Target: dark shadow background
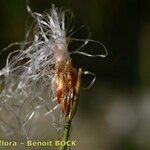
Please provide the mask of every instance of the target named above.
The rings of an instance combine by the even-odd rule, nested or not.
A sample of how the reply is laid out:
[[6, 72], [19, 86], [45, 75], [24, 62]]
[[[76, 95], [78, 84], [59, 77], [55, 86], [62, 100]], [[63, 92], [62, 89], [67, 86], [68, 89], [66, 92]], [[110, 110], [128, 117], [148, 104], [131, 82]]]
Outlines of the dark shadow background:
[[[150, 68], [149, 70], [150, 62], [149, 60], [150, 56], [150, 0], [69, 0], [31, 0], [31, 7], [33, 10], [41, 12], [50, 8], [52, 3], [59, 7], [63, 6], [63, 7], [72, 9], [75, 15], [77, 28], [81, 25], [86, 25], [89, 27], [92, 34], [92, 39], [100, 41], [107, 47], [109, 54], [107, 58], [98, 58], [94, 59], [78, 56], [73, 57], [74, 61], [86, 70], [95, 72], [97, 79], [96, 83], [90, 90], [81, 92], [81, 100], [79, 108], [79, 116], [75, 122], [74, 131], [75, 136], [79, 141], [79, 147], [76, 149], [84, 150], [84, 149], [88, 150], [92, 149], [99, 150], [99, 149], [106, 150], [137, 150], [150, 149], [150, 128], [146, 125], [150, 123], [150, 106], [149, 97], [150, 75]], [[5, 0], [0, 0], [0, 49], [6, 47], [7, 45], [16, 41], [23, 41], [27, 27], [26, 26], [27, 19], [29, 15], [26, 10], [26, 5], [25, 0], [15, 0], [11, 1]], [[5, 65], [5, 60], [7, 55], [6, 53], [0, 57], [0, 65], [1, 67]], [[82, 32], [78, 35], [82, 37]], [[95, 50], [97, 47], [93, 47]]]

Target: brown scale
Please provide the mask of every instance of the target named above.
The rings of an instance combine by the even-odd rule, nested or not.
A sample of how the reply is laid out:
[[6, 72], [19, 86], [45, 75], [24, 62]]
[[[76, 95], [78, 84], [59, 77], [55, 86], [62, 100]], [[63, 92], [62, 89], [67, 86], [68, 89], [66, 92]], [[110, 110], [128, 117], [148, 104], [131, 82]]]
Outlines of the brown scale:
[[69, 113], [73, 102], [73, 98], [75, 93], [74, 94], [75, 90], [75, 86], [77, 81], [77, 71], [76, 69], [72, 67], [72, 65], [71, 61], [66, 61], [68, 62], [59, 62], [59, 64], [57, 64], [56, 69], [56, 95], [58, 102], [60, 105], [63, 112], [64, 112], [67, 117]]

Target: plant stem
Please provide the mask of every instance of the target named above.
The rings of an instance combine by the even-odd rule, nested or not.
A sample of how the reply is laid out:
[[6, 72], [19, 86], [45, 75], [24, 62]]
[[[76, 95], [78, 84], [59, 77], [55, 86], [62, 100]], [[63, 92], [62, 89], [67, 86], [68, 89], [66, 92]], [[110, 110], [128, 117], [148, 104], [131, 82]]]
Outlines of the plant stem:
[[[63, 131], [63, 135], [61, 141], [65, 141], [65, 142], [69, 140], [70, 131], [71, 125], [72, 120], [67, 118], [66, 118]], [[62, 146], [61, 144], [60, 149], [61, 150], [67, 150], [68, 145], [67, 147], [67, 145]]]
[[[63, 141], [67, 142], [69, 140], [70, 132], [71, 124], [74, 116], [75, 116], [78, 104], [80, 91], [81, 83], [82, 71], [81, 67], [78, 71], [77, 81], [76, 84], [75, 89], [75, 93], [73, 98], [72, 107], [70, 111], [68, 116], [66, 116], [64, 126], [63, 133], [61, 141]], [[59, 150], [67, 150], [68, 146], [66, 145], [63, 146], [61, 145]]]

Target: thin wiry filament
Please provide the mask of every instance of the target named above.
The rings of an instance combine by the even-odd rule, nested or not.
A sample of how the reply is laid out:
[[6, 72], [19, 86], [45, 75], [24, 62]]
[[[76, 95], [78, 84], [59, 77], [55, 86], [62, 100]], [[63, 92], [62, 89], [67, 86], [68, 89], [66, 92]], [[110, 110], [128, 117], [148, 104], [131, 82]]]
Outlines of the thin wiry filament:
[[[80, 30], [73, 31], [74, 25], [74, 17], [73, 13], [69, 10], [59, 9], [52, 5], [51, 11], [47, 11], [42, 14], [35, 12], [33, 12], [29, 6], [27, 0], [27, 9], [31, 16], [33, 17], [34, 21], [31, 26], [27, 32], [25, 42], [20, 43], [16, 42], [3, 49], [0, 54], [1, 55], [8, 50], [14, 46], [18, 46], [18, 49], [10, 52], [7, 58], [5, 67], [0, 70], [0, 128], [3, 133], [7, 136], [17, 138], [21, 136], [28, 139], [32, 137], [32, 133], [29, 128], [34, 122], [40, 114], [39, 115], [40, 110], [44, 110], [44, 116], [48, 115], [52, 117], [52, 121], [58, 131], [60, 129], [63, 122], [64, 115], [60, 109], [60, 105], [57, 98], [56, 93], [56, 79], [57, 77], [56, 70], [59, 66], [63, 66], [67, 65], [71, 60], [70, 54], [78, 54], [83, 55], [87, 57], [103, 57], [107, 56], [107, 50], [105, 46], [101, 43], [90, 39], [90, 32], [87, 39], [79, 39], [73, 38], [74, 34]], [[98, 44], [99, 46], [103, 48], [104, 52], [103, 54], [93, 54], [87, 53], [81, 50], [90, 42]], [[78, 41], [83, 42], [77, 50], [71, 51], [68, 50], [68, 43], [71, 41]], [[88, 71], [84, 71], [84, 75], [92, 75], [93, 79], [87, 88], [90, 88], [93, 84], [96, 78], [95, 74]], [[72, 91], [69, 91], [69, 94], [72, 95]], [[73, 68], [71, 72], [75, 72]]]

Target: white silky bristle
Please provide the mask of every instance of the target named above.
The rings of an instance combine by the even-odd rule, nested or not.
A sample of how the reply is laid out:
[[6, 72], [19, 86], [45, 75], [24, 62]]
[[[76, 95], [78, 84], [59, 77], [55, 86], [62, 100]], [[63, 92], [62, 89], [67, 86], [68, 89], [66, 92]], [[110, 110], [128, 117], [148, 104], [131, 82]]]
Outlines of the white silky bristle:
[[[53, 113], [57, 109], [52, 109], [57, 106], [57, 102], [52, 100], [56, 98], [55, 94], [55, 90], [52, 86], [52, 81], [55, 75], [55, 64], [59, 61], [70, 58], [67, 47], [66, 42], [66, 33], [64, 26], [65, 22], [64, 17], [64, 10], [60, 11], [53, 5], [51, 10], [42, 14], [32, 12], [31, 8], [27, 5], [27, 9], [34, 18], [36, 23], [32, 29], [34, 29], [34, 33], [28, 32], [27, 38], [25, 43], [21, 45], [23, 48], [10, 53], [7, 59], [7, 65], [0, 71], [1, 83], [3, 83], [0, 88], [1, 92], [0, 97], [0, 112], [3, 117], [7, 118], [7, 122], [9, 122], [7, 126], [10, 130], [4, 130], [10, 132], [19, 137], [18, 128], [22, 130], [23, 134], [26, 138], [30, 137], [29, 130], [27, 126], [35, 119], [36, 115], [40, 109], [45, 109], [45, 114], [49, 112]], [[27, 41], [32, 36], [34, 40]], [[54, 122], [57, 118], [53, 116], [53, 120]], [[3, 124], [6, 125], [4, 121]]]
[[[31, 136], [30, 127], [38, 117], [41, 109], [44, 110], [44, 114], [51, 116], [53, 121], [52, 124], [55, 124], [57, 130], [61, 128], [61, 123], [63, 123], [63, 117], [64, 117], [59, 109], [60, 108], [56, 100], [55, 87], [54, 83], [55, 79], [55, 67], [59, 62], [64, 61], [70, 60], [70, 54], [80, 54], [89, 57], [103, 57], [107, 55], [107, 50], [104, 45], [99, 42], [93, 40], [85, 39], [76, 39], [71, 37], [76, 31], [73, 32], [74, 20], [73, 15], [71, 11], [59, 9], [52, 5], [51, 11], [47, 11], [42, 14], [36, 12], [32, 12], [31, 8], [27, 4], [27, 10], [34, 19], [33, 23], [27, 32], [25, 42], [23, 43], [16, 43], [12, 44], [3, 50], [2, 52], [10, 48], [14, 45], [19, 45], [21, 48], [10, 53], [7, 58], [6, 62], [6, 66], [0, 70], [0, 130], [6, 135], [10, 135], [14, 137], [18, 137], [22, 136], [28, 140]], [[106, 53], [101, 55], [99, 54], [94, 55], [79, 51], [90, 42], [94, 42], [101, 46]], [[68, 52], [68, 44], [69, 40], [81, 42], [81, 46], [73, 52]], [[94, 74], [94, 78], [90, 86], [92, 85], [96, 78]], [[58, 115], [54, 115], [57, 110], [59, 111]]]

